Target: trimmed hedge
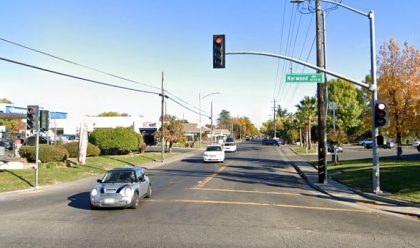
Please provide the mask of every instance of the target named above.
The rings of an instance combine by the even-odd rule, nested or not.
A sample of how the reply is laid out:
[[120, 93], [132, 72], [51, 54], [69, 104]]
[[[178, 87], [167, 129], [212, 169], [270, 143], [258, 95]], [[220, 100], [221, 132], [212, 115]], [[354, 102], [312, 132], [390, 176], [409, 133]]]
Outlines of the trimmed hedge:
[[[64, 143], [63, 147], [66, 148], [69, 153], [70, 158], [77, 158], [78, 156], [79, 142], [70, 142], [65, 144]], [[99, 156], [101, 152], [101, 150], [96, 146], [90, 143], [88, 143], [87, 151], [86, 156], [88, 157]]]
[[119, 127], [114, 129], [98, 129], [92, 132], [89, 137], [89, 142], [99, 147], [103, 155], [104, 154], [113, 154], [117, 155], [122, 154], [127, 154], [133, 151], [139, 151], [143, 144], [143, 140], [142, 135], [135, 132], [129, 128], [123, 128]]
[[[69, 156], [69, 152], [63, 146], [59, 146], [42, 144], [40, 145], [39, 146], [39, 159], [42, 163], [66, 161]], [[19, 149], [19, 153], [21, 157], [26, 158], [28, 162], [35, 162], [36, 159], [36, 155], [35, 146], [23, 146]]]

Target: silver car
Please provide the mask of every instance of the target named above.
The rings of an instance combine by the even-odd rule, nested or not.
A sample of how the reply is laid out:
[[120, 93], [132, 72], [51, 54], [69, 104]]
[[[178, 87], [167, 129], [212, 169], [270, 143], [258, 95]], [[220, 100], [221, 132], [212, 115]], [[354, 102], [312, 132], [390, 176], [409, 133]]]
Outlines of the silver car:
[[125, 167], [123, 168], [116, 168], [106, 172], [103, 178], [97, 180], [98, 184], [90, 191], [90, 204], [92, 209], [112, 207], [126, 207], [134, 209], [138, 207], [140, 199], [144, 197], [149, 198], [152, 194], [151, 181], [145, 173], [145, 170], [141, 167]]

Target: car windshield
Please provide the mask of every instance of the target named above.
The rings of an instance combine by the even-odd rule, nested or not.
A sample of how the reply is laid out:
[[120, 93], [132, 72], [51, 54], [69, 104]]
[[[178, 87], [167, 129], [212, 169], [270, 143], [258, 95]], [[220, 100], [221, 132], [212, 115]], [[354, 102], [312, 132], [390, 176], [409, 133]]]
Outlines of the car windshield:
[[227, 137], [226, 142], [234, 142], [234, 139], [232, 138], [228, 138]]
[[222, 151], [221, 147], [219, 146], [208, 146], [206, 150], [207, 151]]
[[135, 180], [135, 178], [134, 171], [110, 171], [106, 173], [102, 180], [103, 183], [129, 183]]

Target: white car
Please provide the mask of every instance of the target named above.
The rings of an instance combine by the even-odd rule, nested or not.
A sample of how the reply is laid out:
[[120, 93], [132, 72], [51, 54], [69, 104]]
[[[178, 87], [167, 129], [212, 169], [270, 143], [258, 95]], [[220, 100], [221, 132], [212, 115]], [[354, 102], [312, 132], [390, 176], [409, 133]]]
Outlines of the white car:
[[225, 158], [225, 154], [224, 150], [222, 146], [218, 144], [210, 144], [212, 145], [208, 145], [206, 150], [203, 155], [203, 162], [219, 162], [223, 163]]
[[412, 146], [414, 147], [418, 147], [420, 145], [420, 141], [414, 141]]
[[227, 152], [236, 152], [237, 148], [236, 144], [233, 142], [225, 142], [224, 147], [224, 151]]

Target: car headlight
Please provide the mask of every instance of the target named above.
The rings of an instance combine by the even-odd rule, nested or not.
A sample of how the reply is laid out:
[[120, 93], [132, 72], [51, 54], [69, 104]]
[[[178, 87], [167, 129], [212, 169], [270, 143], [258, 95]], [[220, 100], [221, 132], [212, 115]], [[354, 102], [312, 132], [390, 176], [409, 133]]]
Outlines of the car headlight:
[[127, 187], [122, 191], [123, 195], [128, 196], [130, 196], [132, 193], [133, 192], [131, 188]]
[[95, 187], [93, 190], [92, 188], [91, 195], [92, 196], [96, 196], [98, 193], [97, 189]]

